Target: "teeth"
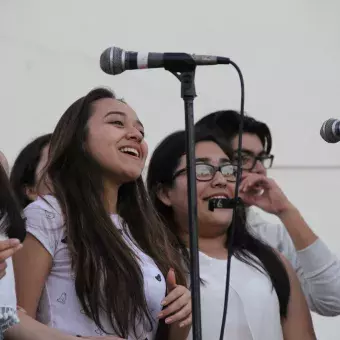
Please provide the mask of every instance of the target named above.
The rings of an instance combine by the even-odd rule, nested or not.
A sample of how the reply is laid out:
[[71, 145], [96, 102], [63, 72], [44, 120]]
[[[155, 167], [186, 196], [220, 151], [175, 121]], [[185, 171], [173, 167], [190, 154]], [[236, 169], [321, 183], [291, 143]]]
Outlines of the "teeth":
[[227, 198], [227, 196], [213, 196], [210, 198], [222, 199]]
[[128, 147], [124, 147], [119, 150], [124, 153], [132, 154], [137, 157], [139, 157], [139, 153], [136, 149]]

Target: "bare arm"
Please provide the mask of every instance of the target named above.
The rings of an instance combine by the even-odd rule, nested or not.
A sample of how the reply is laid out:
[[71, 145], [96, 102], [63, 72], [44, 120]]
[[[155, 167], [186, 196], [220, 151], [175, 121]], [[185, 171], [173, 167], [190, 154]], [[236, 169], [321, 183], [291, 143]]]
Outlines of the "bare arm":
[[35, 237], [28, 233], [23, 245], [23, 249], [13, 257], [16, 284], [17, 300], [18, 305], [25, 309], [28, 315], [35, 319], [38, 305], [44, 286], [52, 266], [52, 257], [44, 247]]
[[[5, 332], [5, 340], [69, 340], [75, 340], [80, 338], [65, 334], [55, 329], [46, 326], [40, 323], [29, 316], [23, 312], [19, 311], [18, 314], [20, 318], [20, 323], [14, 326]], [[103, 337], [82, 337], [83, 339], [102, 340], [125, 340], [114, 336], [105, 336]]]
[[288, 306], [287, 314], [287, 318], [282, 320], [282, 325], [284, 337], [285, 340], [316, 340], [316, 338], [311, 317], [306, 300], [304, 296], [301, 288], [300, 283], [293, 269], [288, 261], [284, 256], [280, 256], [286, 268], [289, 277], [290, 285], [290, 296]]
[[5, 332], [5, 340], [47, 340], [45, 339], [54, 340], [74, 340], [78, 338], [65, 334], [53, 329], [46, 326], [40, 323], [24, 313], [19, 311], [18, 315], [20, 319], [20, 323], [12, 327]]
[[176, 324], [174, 324], [170, 326], [169, 335], [169, 339], [172, 340], [184, 340], [188, 338], [189, 333], [191, 329], [191, 324], [190, 326], [186, 326], [182, 328], [178, 327], [180, 326]]

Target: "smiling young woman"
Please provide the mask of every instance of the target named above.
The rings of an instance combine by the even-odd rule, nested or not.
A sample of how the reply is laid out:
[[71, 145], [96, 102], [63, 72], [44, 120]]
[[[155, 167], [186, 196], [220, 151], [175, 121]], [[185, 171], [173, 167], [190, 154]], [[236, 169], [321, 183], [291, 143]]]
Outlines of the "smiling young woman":
[[168, 232], [159, 219], [150, 202], [141, 177], [147, 155], [147, 146], [144, 138], [144, 128], [134, 110], [124, 102], [117, 100], [112, 92], [106, 89], [96, 89], [72, 104], [60, 119], [51, 138], [46, 174], [52, 194], [40, 198], [25, 209], [28, 236], [22, 253], [15, 258], [18, 302], [30, 316], [47, 325], [72, 335], [91, 336], [113, 335], [128, 339], [155, 339], [160, 324], [170, 326], [165, 338], [175, 340], [186, 339], [191, 325], [191, 301], [179, 255], [168, 240]]

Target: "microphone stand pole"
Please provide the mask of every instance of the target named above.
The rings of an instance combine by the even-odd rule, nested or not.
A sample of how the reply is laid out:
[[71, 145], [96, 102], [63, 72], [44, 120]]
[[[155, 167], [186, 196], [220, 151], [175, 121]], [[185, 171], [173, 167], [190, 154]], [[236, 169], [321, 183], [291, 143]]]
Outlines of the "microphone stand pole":
[[192, 316], [193, 320], [192, 331], [194, 340], [202, 340], [201, 318], [200, 289], [199, 256], [197, 221], [197, 201], [195, 157], [195, 138], [194, 115], [194, 100], [196, 96], [195, 85], [195, 74], [196, 64], [190, 55], [179, 53], [178, 63], [172, 63], [164, 67], [177, 77], [181, 83], [181, 97], [184, 101], [185, 119], [186, 150], [187, 172], [188, 194], [189, 224], [190, 256], [190, 275], [192, 299]]

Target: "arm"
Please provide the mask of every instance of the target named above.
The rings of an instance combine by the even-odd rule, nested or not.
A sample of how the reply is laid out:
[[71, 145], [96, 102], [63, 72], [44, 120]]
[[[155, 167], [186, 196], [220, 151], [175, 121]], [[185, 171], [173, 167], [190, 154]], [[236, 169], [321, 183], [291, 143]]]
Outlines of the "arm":
[[288, 261], [281, 255], [281, 259], [284, 264], [288, 274], [290, 283], [290, 296], [288, 304], [287, 317], [282, 320], [282, 326], [284, 338], [286, 340], [316, 340], [311, 317], [305, 298], [301, 289], [300, 284], [294, 271]]
[[[240, 189], [243, 190], [243, 198], [247, 204], [256, 206], [267, 212], [275, 215], [280, 219], [284, 226], [280, 225], [270, 225], [270, 229], [276, 228], [278, 232], [278, 240], [272, 246], [279, 249], [291, 262], [299, 278], [309, 305], [310, 309], [324, 316], [331, 316], [340, 315], [340, 261], [331, 253], [327, 247], [308, 226], [299, 212], [290, 202], [275, 182], [267, 177], [255, 174], [248, 174], [242, 183]], [[263, 188], [263, 195], [254, 195], [254, 188], [259, 186]], [[267, 232], [260, 236], [265, 242]]]
[[[328, 248], [321, 239], [316, 239], [316, 241], [307, 247], [298, 251], [296, 251], [292, 240], [286, 228], [281, 224], [277, 225], [267, 224], [269, 229], [277, 231], [277, 241], [273, 246], [279, 248], [281, 253], [289, 260], [299, 279], [310, 309], [320, 315], [327, 316], [333, 316], [340, 315], [340, 261]], [[263, 234], [261, 238], [266, 240], [266, 234]]]
[[[57, 330], [48, 327], [40, 323], [29, 316], [23, 312], [19, 311], [18, 314], [20, 318], [20, 323], [14, 326], [5, 332], [5, 340], [69, 340], [75, 340], [80, 338], [65, 334]], [[102, 340], [125, 340], [114, 336], [105, 336], [103, 337], [90, 337], [86, 338], [82, 337], [83, 339]]]
[[188, 337], [189, 333], [191, 329], [191, 324], [190, 326], [186, 326], [182, 328], [180, 328], [178, 324], [174, 324], [170, 326], [169, 335], [169, 340], [186, 340]]
[[54, 340], [75, 340], [80, 338], [64, 334], [58, 331], [48, 327], [40, 323], [24, 313], [19, 311], [18, 314], [20, 319], [20, 323], [12, 327], [5, 332], [5, 340], [47, 340], [45, 339]]
[[22, 306], [27, 312], [18, 311], [20, 323], [12, 327], [5, 332], [5, 340], [44, 340], [48, 339], [53, 340], [75, 340], [77, 337], [70, 336], [48, 327], [35, 320], [37, 307], [43, 287], [50, 270], [52, 263], [52, 257], [42, 245], [35, 237], [28, 233], [24, 242], [24, 246], [22, 252], [18, 252], [13, 256], [16, 282], [18, 304]]
[[309, 305], [310, 309], [324, 316], [333, 316], [340, 315], [340, 262], [338, 258], [332, 254], [328, 248], [313, 232], [309, 227], [299, 212], [294, 206], [291, 206], [281, 212], [278, 216], [285, 227], [295, 246], [297, 259], [297, 272]]
[[283, 224], [286, 228], [294, 244], [296, 250], [298, 251], [306, 248], [313, 244], [318, 238], [317, 236], [311, 229], [305, 221], [298, 210], [293, 205], [289, 203], [286, 208], [285, 208], [277, 215]]
[[35, 237], [28, 233], [24, 242], [22, 251], [14, 255], [14, 263], [16, 287], [18, 305], [22, 306], [26, 310], [28, 315], [35, 319], [38, 305], [44, 286], [52, 266], [52, 257], [44, 247]]

